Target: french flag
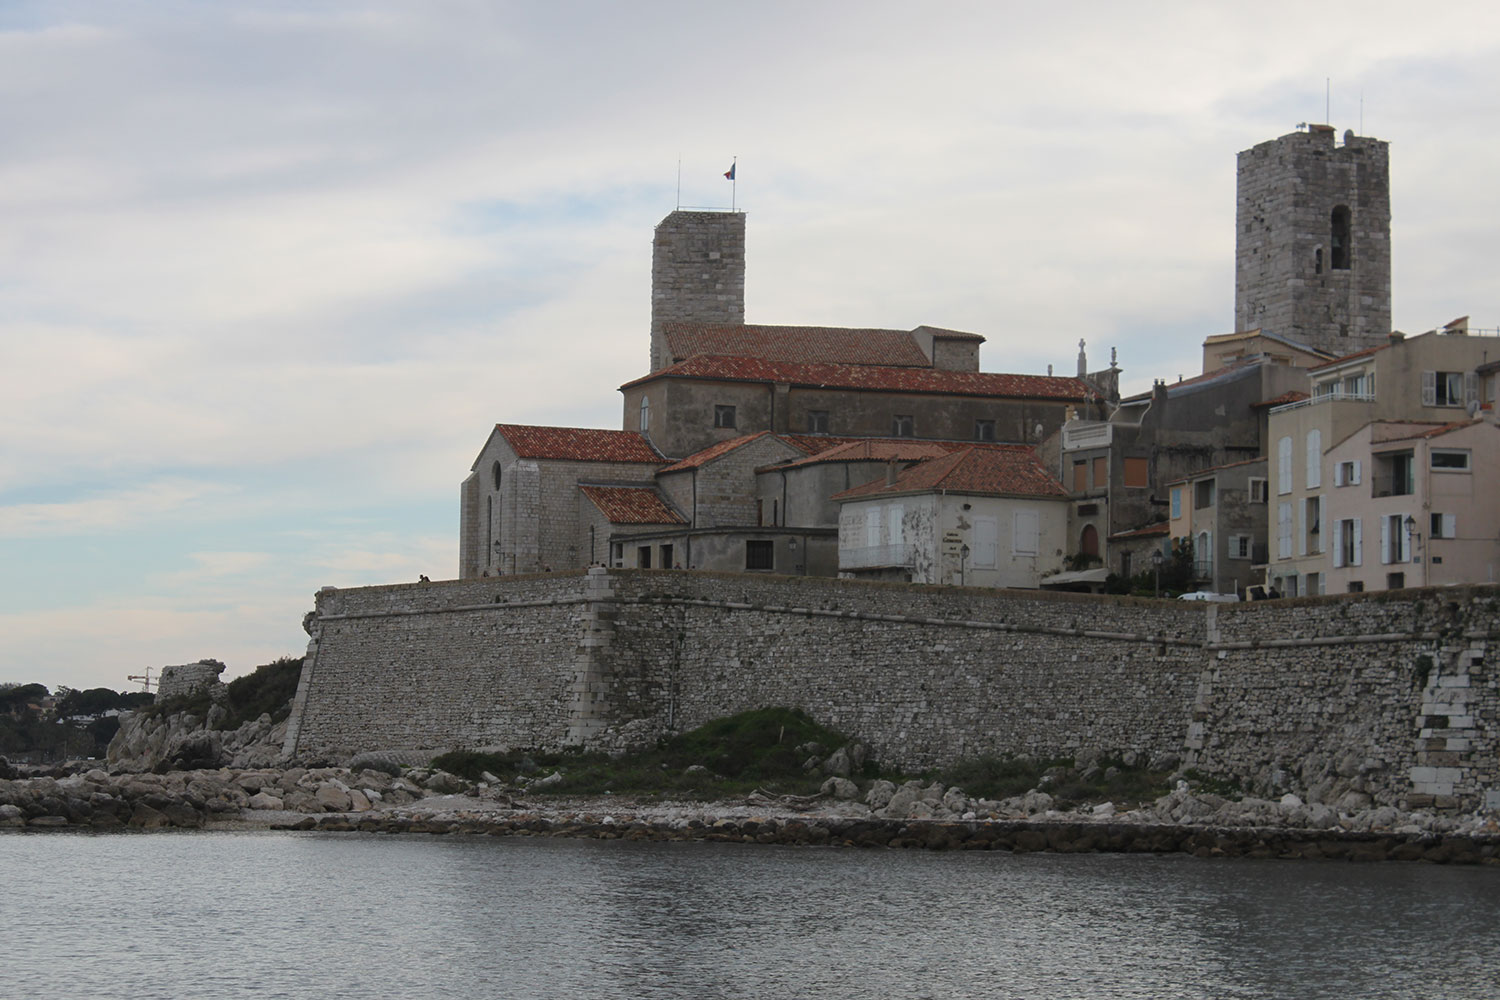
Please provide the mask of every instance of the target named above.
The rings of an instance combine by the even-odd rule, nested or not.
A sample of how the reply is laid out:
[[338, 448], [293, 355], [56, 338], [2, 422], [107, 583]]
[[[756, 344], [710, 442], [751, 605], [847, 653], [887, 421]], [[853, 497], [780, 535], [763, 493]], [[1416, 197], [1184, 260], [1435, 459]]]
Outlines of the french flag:
[[736, 177], [736, 168], [737, 164], [732, 164], [731, 168], [724, 173], [724, 178], [734, 181]]

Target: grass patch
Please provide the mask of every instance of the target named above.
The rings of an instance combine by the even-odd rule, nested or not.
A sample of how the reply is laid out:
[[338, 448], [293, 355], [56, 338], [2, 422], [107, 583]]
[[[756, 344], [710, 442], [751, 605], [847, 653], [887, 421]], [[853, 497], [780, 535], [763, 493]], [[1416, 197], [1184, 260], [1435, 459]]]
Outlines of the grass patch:
[[1244, 795], [1244, 789], [1238, 780], [1207, 775], [1193, 768], [1183, 772], [1183, 776], [1191, 782], [1198, 782], [1197, 787], [1193, 790], [1199, 794], [1211, 794], [1230, 799], [1241, 799]]
[[[664, 740], [653, 749], [614, 757], [595, 752], [513, 752], [492, 755], [459, 750], [433, 759], [433, 766], [478, 781], [485, 770], [507, 783], [520, 783], [519, 779], [559, 772], [563, 780], [531, 792], [562, 795], [620, 794], [706, 800], [749, 792], [757, 788], [784, 794], [812, 794], [825, 780], [822, 774], [807, 775], [802, 766], [813, 751], [796, 749], [817, 742], [824, 757], [850, 742], [845, 736], [822, 726], [797, 709], [763, 708], [713, 721], [691, 731]], [[704, 770], [687, 770], [696, 765]]]

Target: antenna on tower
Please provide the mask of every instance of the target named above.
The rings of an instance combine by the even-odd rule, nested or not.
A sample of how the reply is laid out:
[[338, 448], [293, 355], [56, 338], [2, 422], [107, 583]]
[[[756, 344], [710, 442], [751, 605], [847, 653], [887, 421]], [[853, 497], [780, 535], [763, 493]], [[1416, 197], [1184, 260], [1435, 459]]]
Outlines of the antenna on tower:
[[1325, 76], [1325, 124], [1331, 124], [1331, 78]]
[[680, 211], [681, 205], [681, 199], [680, 195], [681, 187], [681, 154], [679, 154], [677, 169], [676, 209]]

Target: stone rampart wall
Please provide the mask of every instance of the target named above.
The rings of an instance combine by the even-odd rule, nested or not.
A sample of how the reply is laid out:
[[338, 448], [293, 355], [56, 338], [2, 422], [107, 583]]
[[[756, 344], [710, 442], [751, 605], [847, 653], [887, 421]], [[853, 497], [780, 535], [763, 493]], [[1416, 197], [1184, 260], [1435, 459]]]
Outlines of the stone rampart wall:
[[1081, 750], [1176, 754], [1205, 772], [1235, 778], [1262, 794], [1285, 790], [1450, 808], [1494, 798], [1500, 767], [1500, 693], [1486, 653], [1500, 633], [1500, 589], [1489, 587], [1320, 598], [1252, 605], [1193, 605], [1126, 598], [997, 591], [744, 574], [596, 570], [586, 573], [323, 591], [288, 748], [301, 756], [340, 756], [367, 749], [440, 749], [481, 745], [634, 747], [739, 710], [775, 704], [803, 708], [820, 721], [867, 741], [882, 761], [914, 769], [984, 753], [1069, 757]]

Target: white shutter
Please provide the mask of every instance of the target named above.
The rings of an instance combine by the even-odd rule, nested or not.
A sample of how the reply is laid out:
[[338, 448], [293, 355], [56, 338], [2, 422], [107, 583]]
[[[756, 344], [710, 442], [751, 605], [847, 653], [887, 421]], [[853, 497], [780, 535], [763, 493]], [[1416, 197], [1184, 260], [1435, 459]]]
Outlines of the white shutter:
[[1291, 480], [1292, 470], [1292, 440], [1290, 436], [1280, 438], [1278, 445], [1278, 465], [1277, 494], [1283, 494], [1290, 493], [1293, 488]]
[[884, 539], [881, 527], [881, 508], [877, 506], [870, 506], [866, 511], [866, 546], [875, 547], [883, 544]]
[[1361, 460], [1354, 460], [1351, 465], [1351, 472], [1350, 485], [1358, 485], [1361, 480]]
[[1479, 389], [1477, 372], [1471, 372], [1464, 373], [1464, 393], [1466, 406], [1479, 403]]
[[1353, 566], [1362, 566], [1362, 521], [1358, 518], [1352, 519], [1353, 529]]
[[887, 507], [886, 537], [886, 545], [900, 545], [903, 540], [903, 506], [899, 504], [894, 504]]
[[1304, 556], [1308, 554], [1307, 545], [1307, 506], [1305, 502], [1299, 502], [1297, 506], [1297, 551], [1299, 556]]
[[1278, 558], [1286, 559], [1291, 557], [1292, 514], [1290, 502], [1281, 502], [1278, 506]]
[[1441, 525], [1442, 537], [1446, 539], [1452, 539], [1457, 537], [1456, 530], [1456, 515], [1452, 514], [1441, 514]]
[[1335, 462], [1333, 466], [1333, 483], [1334, 487], [1341, 487], [1345, 485], [1344, 477], [1345, 463], [1339, 462]]
[[1421, 401], [1423, 406], [1436, 406], [1436, 371], [1426, 370], [1422, 372], [1421, 393]]
[[1389, 517], [1380, 517], [1381, 533], [1381, 560], [1382, 564], [1387, 564], [1391, 563], [1391, 544], [1390, 521]]
[[1306, 489], [1318, 488], [1321, 484], [1321, 433], [1319, 429], [1313, 429], [1306, 434]]
[[1039, 513], [1033, 510], [1024, 510], [1013, 513], [1013, 552], [1017, 555], [1037, 555], [1039, 550]]
[[979, 516], [974, 518], [972, 539], [974, 543], [971, 551], [970, 565], [976, 568], [995, 568], [997, 559], [997, 544], [998, 526], [996, 517]]
[[1343, 539], [1345, 522], [1341, 520], [1333, 523], [1334, 534], [1333, 557], [1333, 566], [1340, 569], [1345, 565]]

